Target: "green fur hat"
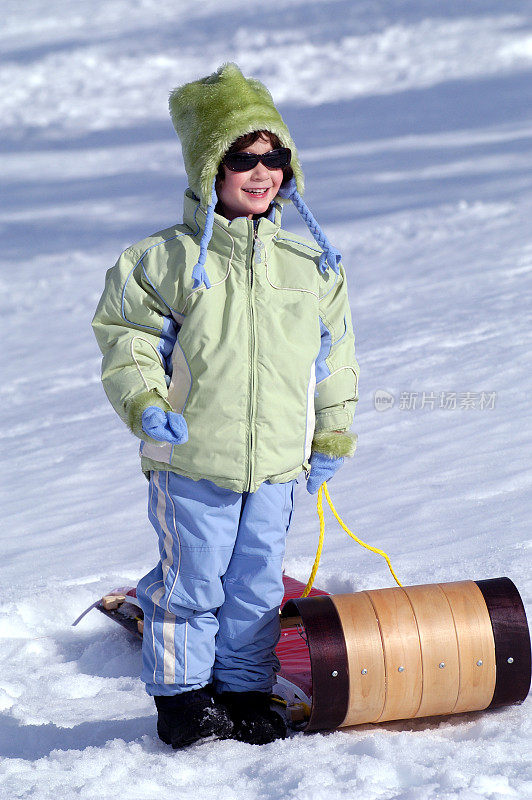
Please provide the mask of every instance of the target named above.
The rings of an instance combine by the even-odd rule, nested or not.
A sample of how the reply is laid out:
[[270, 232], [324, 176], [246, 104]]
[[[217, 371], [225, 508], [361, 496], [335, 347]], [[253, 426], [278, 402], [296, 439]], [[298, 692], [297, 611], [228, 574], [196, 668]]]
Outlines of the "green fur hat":
[[174, 89], [170, 94], [169, 104], [172, 121], [182, 145], [183, 157], [190, 187], [200, 200], [203, 207], [207, 208], [211, 202], [212, 188], [221, 160], [233, 142], [241, 136], [256, 130], [267, 130], [277, 135], [283, 146], [290, 148], [292, 153], [291, 165], [299, 195], [304, 193], [304, 179], [294, 143], [287, 127], [275, 106], [270, 92], [259, 80], [245, 77], [235, 63], [224, 64], [212, 74]]
[[208, 246], [212, 233], [216, 202], [215, 179], [222, 159], [232, 143], [242, 135], [259, 130], [267, 130], [277, 135], [283, 146], [290, 148], [293, 177], [279, 188], [276, 199], [292, 202], [301, 215], [315, 239], [323, 250], [319, 260], [319, 270], [324, 271], [331, 267], [338, 274], [341, 255], [330, 243], [303, 200], [304, 179], [294, 143], [287, 127], [275, 106], [268, 90], [260, 81], [252, 78], [245, 78], [236, 64], [230, 62], [224, 64], [215, 72], [208, 76], [174, 89], [170, 94], [169, 102], [171, 118], [182, 145], [183, 156], [191, 190], [195, 193], [206, 213], [205, 225], [201, 239], [199, 258], [192, 272], [195, 289], [203, 283], [208, 290], [211, 286], [205, 266]]

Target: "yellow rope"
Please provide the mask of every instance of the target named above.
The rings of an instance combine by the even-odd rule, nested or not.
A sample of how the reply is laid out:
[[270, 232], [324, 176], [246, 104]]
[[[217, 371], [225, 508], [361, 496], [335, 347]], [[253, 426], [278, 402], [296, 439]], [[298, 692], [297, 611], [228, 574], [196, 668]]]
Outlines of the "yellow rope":
[[388, 555], [383, 551], [364, 542], [349, 530], [339, 516], [335, 509], [329, 494], [326, 482], [325, 480], [318, 489], [317, 504], [317, 511], [320, 523], [320, 529], [319, 540], [315, 559], [309, 580], [301, 597], [306, 597], [311, 591], [319, 565], [323, 544], [325, 526], [323, 508], [323, 491], [324, 491], [331, 510], [341, 526], [349, 536], [362, 546], [371, 551], [383, 557], [386, 561], [394, 579], [399, 586], [402, 586], [393, 569]]
[[310, 577], [303, 593], [300, 597], [306, 597], [311, 590], [313, 585], [320, 561], [324, 537], [324, 526], [325, 528], [323, 509], [322, 488], [325, 484], [325, 481], [320, 487], [318, 491], [317, 502], [317, 508], [320, 524], [320, 529], [319, 540], [316, 555]]

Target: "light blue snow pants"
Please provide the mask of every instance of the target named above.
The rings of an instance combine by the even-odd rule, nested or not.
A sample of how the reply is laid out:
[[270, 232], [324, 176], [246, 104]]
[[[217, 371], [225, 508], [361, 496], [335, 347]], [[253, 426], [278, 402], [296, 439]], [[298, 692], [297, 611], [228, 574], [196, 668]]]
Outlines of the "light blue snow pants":
[[292, 517], [294, 480], [282, 484], [263, 482], [255, 493], [240, 493], [220, 487], [206, 479], [196, 481], [169, 471], [151, 471], [148, 516], [159, 537], [160, 563], [138, 583], [137, 595], [144, 614], [141, 678], [149, 695], [173, 695], [214, 682], [217, 691], [271, 691], [279, 663], [274, 651], [280, 635], [278, 611], [283, 598], [282, 567], [286, 537]]

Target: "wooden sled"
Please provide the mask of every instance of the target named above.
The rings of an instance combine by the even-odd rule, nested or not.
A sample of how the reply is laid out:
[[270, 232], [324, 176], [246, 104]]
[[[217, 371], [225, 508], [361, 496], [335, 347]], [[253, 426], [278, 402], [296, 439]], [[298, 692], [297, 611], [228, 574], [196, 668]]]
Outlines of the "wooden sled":
[[[354, 725], [482, 710], [524, 701], [529, 691], [531, 678], [530, 638], [524, 607], [515, 585], [507, 578], [401, 587], [336, 595], [313, 589], [307, 598], [300, 597], [305, 585], [284, 575], [285, 596], [281, 612], [281, 636], [276, 650], [281, 666], [274, 692], [286, 706], [287, 721], [299, 730], [310, 732]], [[122, 587], [92, 605], [141, 639], [143, 618], [134, 587]]]

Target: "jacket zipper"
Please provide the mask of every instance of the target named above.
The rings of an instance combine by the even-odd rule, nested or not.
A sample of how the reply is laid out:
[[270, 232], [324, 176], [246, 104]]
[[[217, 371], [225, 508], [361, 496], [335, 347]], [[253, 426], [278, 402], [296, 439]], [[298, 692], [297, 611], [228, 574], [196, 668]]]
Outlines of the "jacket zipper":
[[247, 487], [246, 491], [250, 492], [253, 476], [253, 463], [252, 459], [253, 437], [253, 418], [254, 396], [254, 322], [252, 296], [253, 282], [253, 261], [255, 244], [257, 237], [257, 220], [250, 220], [253, 230], [253, 234], [251, 243], [249, 264], [248, 300], [250, 316], [250, 398], [248, 418], [249, 429], [248, 436], [248, 472]]

